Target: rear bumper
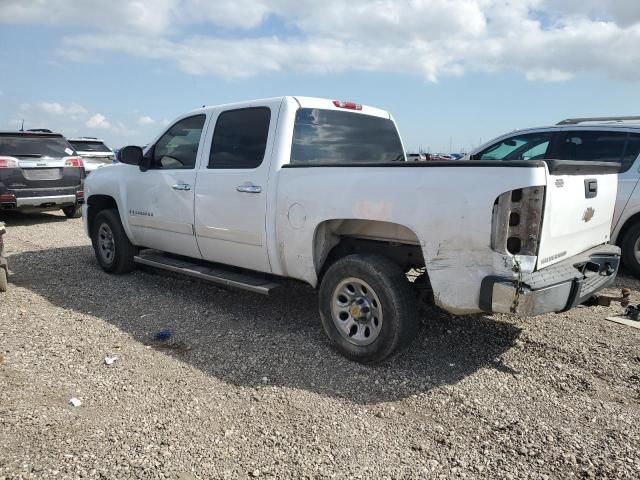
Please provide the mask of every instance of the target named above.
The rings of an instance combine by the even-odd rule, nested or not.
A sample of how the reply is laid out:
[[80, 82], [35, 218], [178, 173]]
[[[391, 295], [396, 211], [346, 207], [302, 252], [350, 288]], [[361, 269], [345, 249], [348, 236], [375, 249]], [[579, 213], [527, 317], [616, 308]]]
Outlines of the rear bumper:
[[18, 197], [16, 200], [16, 205], [18, 208], [25, 207], [30, 207], [43, 208], [55, 206], [68, 206], [76, 203], [76, 194], [72, 195], [60, 195], [48, 196], [26, 197]]
[[519, 280], [504, 277], [490, 276], [483, 279], [480, 296], [480, 308], [487, 313], [511, 313], [523, 316], [530, 316], [545, 313], [566, 311], [582, 303], [599, 291], [613, 284], [617, 273], [620, 261], [620, 248], [613, 245], [602, 245], [565, 260], [559, 263], [529, 274], [523, 274]]

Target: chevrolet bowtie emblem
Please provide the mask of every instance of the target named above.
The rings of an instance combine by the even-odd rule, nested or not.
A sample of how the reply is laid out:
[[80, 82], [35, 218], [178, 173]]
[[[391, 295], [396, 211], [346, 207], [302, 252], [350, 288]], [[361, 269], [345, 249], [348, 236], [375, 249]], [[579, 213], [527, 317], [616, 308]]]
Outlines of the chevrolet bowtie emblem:
[[591, 207], [590, 207], [586, 209], [582, 217], [582, 219], [585, 223], [586, 222], [590, 221], [593, 217], [595, 213], [595, 210]]

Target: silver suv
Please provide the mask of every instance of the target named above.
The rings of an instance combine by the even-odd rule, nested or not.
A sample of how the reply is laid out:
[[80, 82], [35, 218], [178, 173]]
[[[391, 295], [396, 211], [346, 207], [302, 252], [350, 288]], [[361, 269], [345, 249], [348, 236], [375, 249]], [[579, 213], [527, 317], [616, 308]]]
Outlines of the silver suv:
[[479, 160], [527, 160], [550, 159], [620, 162], [618, 191], [612, 227], [611, 242], [621, 247], [623, 264], [640, 278], [640, 189], [638, 183], [640, 176], [640, 116], [637, 117], [613, 117], [579, 118], [563, 120], [554, 126], [517, 130], [496, 138], [469, 153], [464, 159]]

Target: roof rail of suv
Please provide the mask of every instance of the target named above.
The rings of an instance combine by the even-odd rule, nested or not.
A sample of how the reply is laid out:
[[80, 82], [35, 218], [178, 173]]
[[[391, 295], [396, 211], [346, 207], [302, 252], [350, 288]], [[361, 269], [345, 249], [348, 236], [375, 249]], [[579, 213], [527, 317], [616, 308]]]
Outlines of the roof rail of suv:
[[640, 122], [640, 116], [622, 116], [620, 117], [595, 117], [575, 118], [571, 118], [563, 120], [557, 123], [557, 125], [571, 125], [586, 122]]

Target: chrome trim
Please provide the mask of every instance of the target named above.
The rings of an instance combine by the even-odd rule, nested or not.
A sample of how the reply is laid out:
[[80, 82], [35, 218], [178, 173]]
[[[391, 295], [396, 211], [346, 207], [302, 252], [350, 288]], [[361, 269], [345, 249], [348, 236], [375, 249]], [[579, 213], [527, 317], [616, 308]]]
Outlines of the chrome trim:
[[38, 207], [44, 204], [50, 204], [52, 203], [56, 205], [71, 204], [76, 202], [76, 195], [57, 195], [55, 196], [25, 197], [20, 197], [16, 198], [16, 203], [17, 207], [25, 206], [29, 206]]

